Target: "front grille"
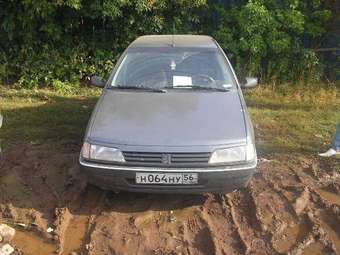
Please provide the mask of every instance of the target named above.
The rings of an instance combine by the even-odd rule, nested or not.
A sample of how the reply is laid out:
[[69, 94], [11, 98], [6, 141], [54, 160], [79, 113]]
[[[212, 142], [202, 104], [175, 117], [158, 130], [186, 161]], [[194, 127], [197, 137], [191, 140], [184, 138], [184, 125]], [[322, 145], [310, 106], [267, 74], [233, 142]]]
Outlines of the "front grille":
[[168, 167], [177, 166], [190, 166], [207, 165], [210, 158], [210, 153], [202, 152], [196, 153], [169, 153], [163, 152], [165, 153], [157, 152], [138, 152], [124, 151], [123, 153], [126, 163], [135, 165], [152, 166], [170, 166]]

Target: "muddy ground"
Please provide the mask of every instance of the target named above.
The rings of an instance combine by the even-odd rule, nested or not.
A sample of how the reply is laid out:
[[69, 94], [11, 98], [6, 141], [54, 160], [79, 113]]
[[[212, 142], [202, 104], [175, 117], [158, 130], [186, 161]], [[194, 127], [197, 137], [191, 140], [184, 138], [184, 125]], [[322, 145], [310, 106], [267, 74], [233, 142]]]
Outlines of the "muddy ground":
[[16, 249], [17, 254], [178, 254], [340, 254], [340, 168], [339, 159], [321, 159], [311, 155], [293, 153], [264, 155], [259, 163], [258, 173], [254, 176], [248, 188], [225, 195], [159, 195], [105, 192], [93, 186], [87, 186], [84, 176], [80, 173], [77, 162], [79, 151], [79, 145], [65, 145], [63, 150], [54, 150], [44, 145], [31, 145], [23, 144], [14, 146], [11, 150], [5, 151], [3, 159], [0, 163], [0, 221], [12, 225], [17, 231], [15, 238], [11, 243]]

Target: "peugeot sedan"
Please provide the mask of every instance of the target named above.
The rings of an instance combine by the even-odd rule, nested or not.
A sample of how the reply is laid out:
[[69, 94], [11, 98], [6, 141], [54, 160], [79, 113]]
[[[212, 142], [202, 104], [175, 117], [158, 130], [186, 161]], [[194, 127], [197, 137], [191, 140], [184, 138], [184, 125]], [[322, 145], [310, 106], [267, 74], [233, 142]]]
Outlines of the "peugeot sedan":
[[105, 80], [97, 76], [91, 78], [92, 84], [103, 88], [102, 94], [90, 118], [79, 159], [82, 170], [88, 175], [88, 181], [105, 189], [141, 192], [172, 193], [226, 193], [246, 186], [256, 169], [257, 161], [253, 129], [241, 89], [253, 87], [257, 84], [257, 78], [246, 78], [244, 84], [239, 82], [227, 57], [216, 41], [209, 36], [189, 35], [155, 35], [140, 37], [130, 44], [118, 61], [109, 78]]

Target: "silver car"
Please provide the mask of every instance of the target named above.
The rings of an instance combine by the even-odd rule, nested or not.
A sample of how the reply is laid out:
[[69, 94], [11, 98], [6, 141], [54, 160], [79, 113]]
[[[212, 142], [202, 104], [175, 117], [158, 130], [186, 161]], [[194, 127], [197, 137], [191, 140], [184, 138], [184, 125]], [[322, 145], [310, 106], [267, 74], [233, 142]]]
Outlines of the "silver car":
[[82, 170], [89, 176], [88, 181], [105, 189], [141, 192], [172, 193], [201, 193], [205, 192], [224, 193], [246, 186], [256, 169], [257, 158], [252, 124], [243, 97], [241, 88], [254, 87], [257, 83], [257, 78], [247, 78], [244, 84], [239, 83], [228, 59], [216, 41], [209, 36], [187, 35], [154, 35], [140, 37], [130, 44], [120, 58], [107, 81], [97, 76], [90, 78], [93, 84], [103, 88], [102, 94], [93, 112], [88, 125], [79, 159]]

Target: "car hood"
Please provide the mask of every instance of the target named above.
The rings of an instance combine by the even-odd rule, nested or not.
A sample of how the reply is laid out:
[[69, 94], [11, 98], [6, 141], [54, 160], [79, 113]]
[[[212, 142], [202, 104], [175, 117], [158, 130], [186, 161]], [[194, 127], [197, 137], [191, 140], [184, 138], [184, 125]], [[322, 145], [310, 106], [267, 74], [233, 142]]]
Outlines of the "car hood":
[[232, 90], [228, 92], [182, 91], [173, 90], [166, 93], [159, 93], [132, 91], [128, 91], [106, 90], [97, 105], [88, 130], [87, 139], [102, 144], [110, 144], [134, 146], [156, 146], [169, 147], [174, 146], [178, 147], [185, 146], [210, 146], [234, 144], [242, 144], [246, 142], [246, 135], [245, 122], [241, 103], [237, 90]]

